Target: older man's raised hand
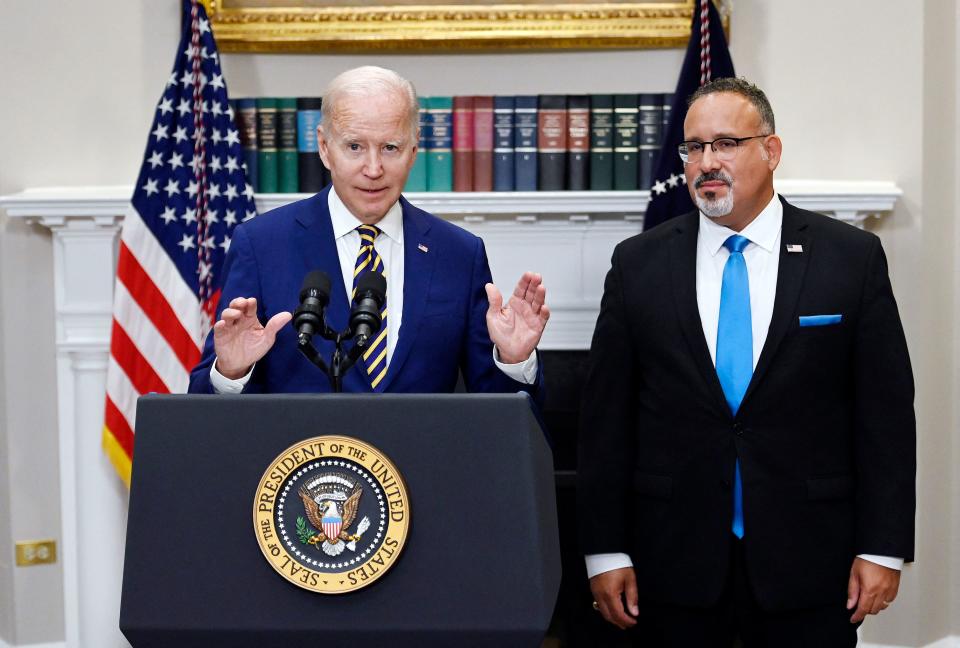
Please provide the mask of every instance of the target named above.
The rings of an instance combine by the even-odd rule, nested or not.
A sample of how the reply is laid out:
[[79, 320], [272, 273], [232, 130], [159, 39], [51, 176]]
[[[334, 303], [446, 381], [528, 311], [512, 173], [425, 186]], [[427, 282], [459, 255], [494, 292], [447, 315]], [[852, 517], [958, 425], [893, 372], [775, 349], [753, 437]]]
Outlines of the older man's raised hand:
[[264, 327], [257, 318], [257, 302], [255, 298], [238, 297], [232, 300], [227, 308], [222, 311], [220, 320], [215, 323], [213, 330], [217, 371], [225, 377], [234, 380], [242, 377], [247, 374], [252, 366], [272, 348], [279, 330], [293, 319], [291, 312], [281, 312], [274, 315]]
[[486, 319], [490, 338], [496, 346], [502, 363], [511, 364], [522, 362], [529, 358], [539, 342], [550, 315], [549, 309], [545, 303], [546, 290], [542, 283], [542, 277], [539, 273], [526, 272], [520, 279], [513, 293], [505, 305], [499, 291], [493, 283], [487, 283], [485, 287], [489, 303]]

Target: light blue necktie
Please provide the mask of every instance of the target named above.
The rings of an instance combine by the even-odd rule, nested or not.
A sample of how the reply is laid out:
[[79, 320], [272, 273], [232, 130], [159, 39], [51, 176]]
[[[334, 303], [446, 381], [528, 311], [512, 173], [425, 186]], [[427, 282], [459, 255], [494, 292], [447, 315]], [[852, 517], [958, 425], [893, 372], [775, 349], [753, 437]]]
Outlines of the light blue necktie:
[[[743, 251], [751, 241], [739, 235], [732, 235], [723, 244], [731, 252], [724, 266], [721, 291], [716, 351], [716, 370], [727, 402], [732, 413], [736, 415], [751, 379], [753, 371], [753, 351], [752, 328], [748, 274]], [[742, 487], [739, 459], [735, 465], [735, 475], [733, 491], [734, 499], [733, 533], [740, 539], [744, 534]]]

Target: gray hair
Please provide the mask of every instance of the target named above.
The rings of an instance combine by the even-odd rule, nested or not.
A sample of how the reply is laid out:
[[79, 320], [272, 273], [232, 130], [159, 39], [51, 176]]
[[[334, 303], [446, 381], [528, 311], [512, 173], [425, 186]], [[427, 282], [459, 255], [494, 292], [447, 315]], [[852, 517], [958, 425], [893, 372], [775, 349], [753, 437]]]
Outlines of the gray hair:
[[700, 98], [712, 94], [725, 92], [734, 93], [744, 97], [755, 107], [759, 114], [761, 128], [770, 133], [775, 133], [775, 119], [771, 105], [765, 94], [760, 88], [743, 78], [726, 77], [715, 79], [700, 87], [688, 98], [687, 105], [689, 107]]
[[401, 98], [407, 103], [406, 107], [411, 134], [415, 138], [419, 127], [419, 104], [415, 89], [411, 82], [391, 70], [374, 66], [362, 66], [345, 71], [331, 81], [322, 96], [321, 113], [321, 124], [325, 127], [333, 124], [338, 105], [344, 97], [368, 97], [385, 94], [392, 94]]

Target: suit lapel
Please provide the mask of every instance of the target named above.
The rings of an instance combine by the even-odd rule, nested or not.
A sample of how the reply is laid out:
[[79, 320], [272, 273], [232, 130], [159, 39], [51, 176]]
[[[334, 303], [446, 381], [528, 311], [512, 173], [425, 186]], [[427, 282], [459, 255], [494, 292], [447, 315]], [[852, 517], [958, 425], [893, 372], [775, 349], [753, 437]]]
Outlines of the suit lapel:
[[[746, 403], [766, 372], [778, 348], [796, 315], [797, 305], [805, 274], [812, 251], [812, 241], [807, 231], [807, 223], [798, 209], [783, 200], [783, 220], [775, 300], [771, 321], [766, 340], [743, 401]], [[802, 253], [786, 253], [787, 245], [802, 245]]]
[[681, 330], [690, 348], [693, 361], [705, 381], [708, 391], [713, 394], [716, 407], [729, 415], [729, 410], [707, 346], [699, 311], [696, 292], [696, 260], [699, 212], [693, 212], [678, 219], [676, 235], [671, 239], [669, 248], [670, 270], [674, 298]]
[[[403, 243], [404, 265], [403, 307], [401, 327], [398, 333], [398, 339], [384, 381], [384, 390], [387, 391], [410, 354], [425, 310], [437, 257], [441, 251], [431, 239], [429, 233], [430, 225], [427, 219], [401, 196], [400, 200], [403, 212]], [[430, 251], [422, 251], [421, 244]]]

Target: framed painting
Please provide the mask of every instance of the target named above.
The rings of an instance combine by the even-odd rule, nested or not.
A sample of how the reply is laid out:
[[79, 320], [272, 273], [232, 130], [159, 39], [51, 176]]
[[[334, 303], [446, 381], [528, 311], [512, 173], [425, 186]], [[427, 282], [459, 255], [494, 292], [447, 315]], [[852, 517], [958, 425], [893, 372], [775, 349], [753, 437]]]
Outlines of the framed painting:
[[[661, 48], [686, 46], [696, 0], [680, 0], [672, 2], [609, 0], [603, 2], [552, 0], [530, 0], [514, 3], [491, 4], [482, 0], [437, 1], [425, 0], [393, 0], [389, 5], [380, 0], [202, 0], [212, 21], [219, 47], [226, 51], [269, 52], [422, 51], [522, 50], [638, 48]], [[729, 12], [723, 12], [726, 26]]]

